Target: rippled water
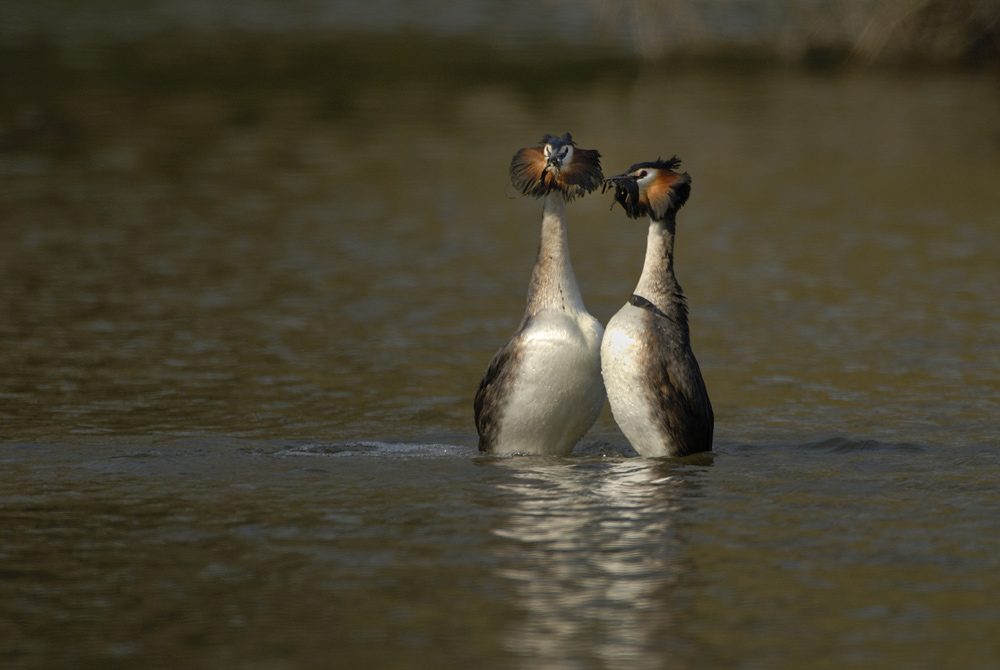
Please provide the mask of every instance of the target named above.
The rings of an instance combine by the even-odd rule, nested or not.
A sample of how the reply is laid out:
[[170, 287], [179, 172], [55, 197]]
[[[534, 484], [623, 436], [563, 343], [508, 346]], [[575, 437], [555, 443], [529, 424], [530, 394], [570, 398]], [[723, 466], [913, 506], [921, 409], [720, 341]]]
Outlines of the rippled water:
[[[423, 46], [383, 56], [277, 42], [185, 56], [157, 48], [92, 53], [72, 63], [40, 44], [9, 52], [0, 109], [0, 491], [0, 665], [7, 667], [768, 667], [990, 668], [1000, 656], [998, 473], [1000, 374], [1000, 187], [1000, 99], [993, 74], [786, 71], [733, 64], [672, 70], [596, 60], [546, 71], [473, 53]], [[716, 411], [716, 454], [679, 462], [635, 459], [607, 410], [569, 459], [489, 459], [476, 454], [471, 399], [488, 358], [517, 324], [537, 243], [540, 204], [514, 196], [505, 171], [515, 149], [568, 129], [582, 146], [600, 149], [608, 174], [641, 160], [677, 154], [693, 177], [693, 195], [679, 217], [676, 270], [690, 301], [693, 341]], [[604, 322], [623, 303], [638, 277], [646, 231], [596, 194], [569, 209], [572, 258], [589, 308]]]

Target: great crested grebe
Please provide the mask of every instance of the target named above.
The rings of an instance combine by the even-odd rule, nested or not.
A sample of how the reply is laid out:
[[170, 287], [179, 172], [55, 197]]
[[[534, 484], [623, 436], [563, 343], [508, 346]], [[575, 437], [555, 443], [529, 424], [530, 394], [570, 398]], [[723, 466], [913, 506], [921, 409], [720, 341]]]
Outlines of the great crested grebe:
[[673, 259], [676, 214], [690, 194], [691, 182], [688, 173], [677, 173], [681, 161], [675, 158], [635, 164], [626, 173], [608, 178], [604, 186], [614, 188], [615, 200], [630, 218], [650, 217], [644, 265], [634, 293], [608, 324], [601, 347], [602, 372], [614, 418], [633, 447], [644, 457], [681, 456], [712, 449], [714, 414], [699, 366], [691, 348], [686, 300], [674, 274]]
[[541, 146], [522, 149], [515, 154], [510, 165], [511, 182], [522, 194], [543, 198], [541, 241], [531, 278], [523, 317], [514, 334], [493, 356], [479, 386], [474, 405], [480, 452], [567, 455], [598, 417], [606, 398], [599, 364], [603, 326], [586, 310], [570, 260], [565, 217], [567, 201], [594, 191], [604, 181], [597, 150], [577, 149], [569, 133], [560, 138], [546, 134]]

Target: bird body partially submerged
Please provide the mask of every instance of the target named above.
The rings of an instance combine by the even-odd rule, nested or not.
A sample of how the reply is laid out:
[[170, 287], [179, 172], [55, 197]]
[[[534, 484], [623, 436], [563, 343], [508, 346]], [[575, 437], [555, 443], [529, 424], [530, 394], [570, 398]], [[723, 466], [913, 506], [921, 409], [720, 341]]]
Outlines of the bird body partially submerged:
[[686, 300], [673, 272], [673, 250], [677, 210], [685, 203], [690, 192], [690, 176], [674, 172], [680, 161], [672, 160], [636, 164], [624, 174], [609, 178], [606, 183], [615, 189], [615, 199], [631, 218], [650, 217], [645, 260], [637, 287], [627, 303], [608, 323], [601, 346], [602, 373], [614, 417], [625, 436], [640, 454], [647, 457], [682, 456], [712, 449], [714, 415], [700, 369], [691, 348]]
[[524, 453], [558, 455], [568, 454], [597, 418], [606, 399], [600, 369], [600, 348], [604, 328], [585, 308], [570, 260], [565, 219], [566, 201], [594, 190], [603, 180], [597, 151], [577, 149], [568, 133], [563, 137], [546, 136], [541, 147], [521, 149], [511, 162], [511, 182], [524, 194], [544, 198], [541, 241], [529, 288], [524, 315], [515, 333], [492, 358], [475, 397], [475, 417], [481, 451], [500, 454]]
[[524, 320], [516, 333], [493, 358], [476, 397], [477, 427], [480, 433], [479, 450], [499, 454], [529, 454], [566, 455], [585, 434], [600, 413], [605, 401], [604, 387], [601, 381], [599, 356], [603, 330], [599, 322], [588, 314], [549, 309]]

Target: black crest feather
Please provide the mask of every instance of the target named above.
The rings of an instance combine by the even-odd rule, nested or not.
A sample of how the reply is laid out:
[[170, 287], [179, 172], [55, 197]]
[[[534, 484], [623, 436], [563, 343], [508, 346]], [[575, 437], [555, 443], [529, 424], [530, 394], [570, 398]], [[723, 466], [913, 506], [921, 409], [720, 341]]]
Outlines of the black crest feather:
[[635, 164], [630, 167], [627, 172], [631, 173], [644, 168], [651, 168], [661, 170], [677, 171], [675, 170], [680, 167], [681, 161], [676, 155], [668, 159], [657, 158], [655, 161], [644, 162]]

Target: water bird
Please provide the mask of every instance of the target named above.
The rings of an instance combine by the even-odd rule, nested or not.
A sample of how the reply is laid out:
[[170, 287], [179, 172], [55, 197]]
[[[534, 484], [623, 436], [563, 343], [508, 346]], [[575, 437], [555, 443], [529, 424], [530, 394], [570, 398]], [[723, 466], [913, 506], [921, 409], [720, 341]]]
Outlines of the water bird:
[[625, 173], [607, 178], [603, 187], [615, 190], [612, 209], [617, 202], [631, 219], [649, 216], [647, 245], [643, 267], [637, 286], [628, 301], [609, 321], [601, 346], [602, 373], [613, 415], [623, 433], [639, 454], [645, 457], [680, 456], [712, 450], [714, 414], [700, 369], [691, 347], [686, 299], [674, 274], [674, 243], [677, 211], [687, 202], [692, 187], [689, 173], [677, 173], [681, 162], [675, 158], [635, 164]]
[[577, 148], [569, 132], [561, 137], [546, 135], [539, 146], [521, 149], [513, 156], [510, 166], [511, 183], [521, 194], [543, 199], [541, 241], [531, 277], [523, 316], [513, 336], [493, 355], [474, 398], [475, 421], [479, 437], [479, 451], [498, 454], [526, 454], [567, 455], [598, 417], [606, 399], [600, 368], [600, 348], [604, 327], [586, 310], [570, 260], [566, 223], [566, 202], [593, 191], [604, 183], [599, 151]]

